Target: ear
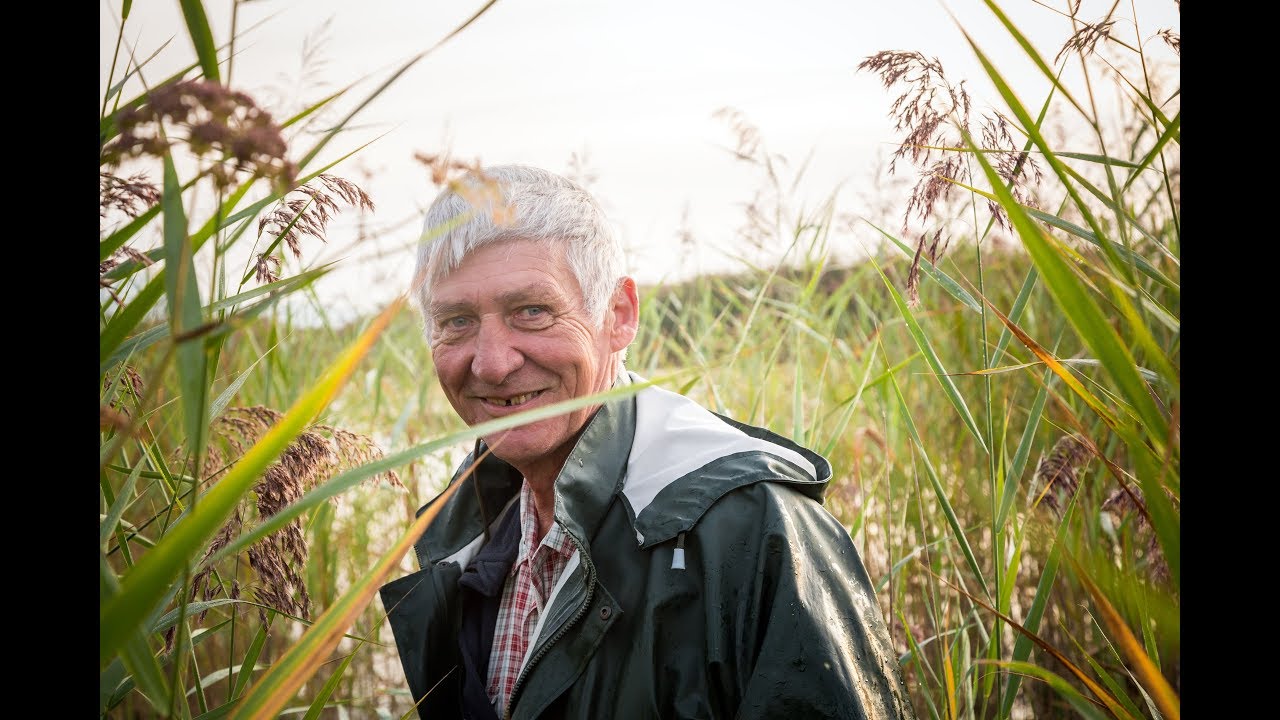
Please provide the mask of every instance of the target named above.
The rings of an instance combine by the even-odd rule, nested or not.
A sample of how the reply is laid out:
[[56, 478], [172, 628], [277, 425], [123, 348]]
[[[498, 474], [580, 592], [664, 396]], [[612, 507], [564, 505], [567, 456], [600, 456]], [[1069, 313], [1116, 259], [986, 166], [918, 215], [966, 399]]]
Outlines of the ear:
[[638, 330], [639, 303], [636, 283], [632, 277], [626, 276], [619, 281], [612, 297], [609, 311], [612, 321], [609, 330], [611, 352], [617, 352], [626, 348], [636, 337]]

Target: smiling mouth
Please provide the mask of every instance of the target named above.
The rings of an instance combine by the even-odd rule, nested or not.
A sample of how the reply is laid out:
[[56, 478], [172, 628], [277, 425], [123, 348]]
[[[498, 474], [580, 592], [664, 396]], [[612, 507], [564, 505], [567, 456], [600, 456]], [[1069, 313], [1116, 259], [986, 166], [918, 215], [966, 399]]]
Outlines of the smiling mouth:
[[541, 395], [544, 391], [540, 390], [508, 398], [489, 397], [483, 399], [493, 404], [508, 407], [513, 407], [522, 405]]

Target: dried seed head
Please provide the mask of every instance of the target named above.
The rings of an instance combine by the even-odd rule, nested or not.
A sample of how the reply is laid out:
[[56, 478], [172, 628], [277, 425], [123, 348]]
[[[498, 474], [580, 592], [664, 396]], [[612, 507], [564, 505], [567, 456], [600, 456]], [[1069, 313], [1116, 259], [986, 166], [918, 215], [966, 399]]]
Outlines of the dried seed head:
[[735, 108], [723, 107], [713, 113], [712, 118], [726, 121], [735, 134], [735, 147], [733, 152], [738, 159], [754, 163], [761, 161], [758, 155], [761, 145], [760, 133], [757, 127], [748, 121], [743, 113]]
[[1094, 23], [1082, 23], [1081, 27], [1066, 41], [1055, 57], [1054, 64], [1058, 64], [1064, 55], [1070, 52], [1077, 52], [1084, 56], [1093, 54], [1099, 41], [1109, 37], [1116, 20], [1107, 19]]
[[913, 257], [912, 262], [909, 269], [907, 281], [908, 307], [912, 309], [918, 308], [919, 304], [919, 296], [918, 292], [919, 284], [919, 267], [920, 259], [927, 241], [927, 234], [922, 234]]
[[1162, 29], [1157, 33], [1174, 52], [1180, 56], [1180, 34], [1170, 29]]
[[273, 255], [258, 254], [256, 257], [255, 270], [255, 279], [260, 283], [266, 284], [277, 281], [281, 279], [279, 272], [281, 262], [279, 258]]
[[575, 151], [570, 153], [569, 168], [566, 177], [584, 188], [591, 188], [598, 179], [598, 174], [590, 168], [589, 152], [585, 149], [581, 156]]
[[128, 159], [143, 156], [163, 157], [173, 142], [169, 133], [185, 134], [184, 140], [193, 154], [210, 162], [209, 173], [219, 188], [226, 188], [244, 173], [269, 179], [279, 192], [286, 192], [295, 182], [296, 166], [286, 158], [287, 146], [281, 130], [268, 112], [258, 107], [252, 98], [215, 82], [203, 80], [183, 80], [156, 88], [149, 93], [142, 104], [122, 109], [112, 117], [119, 134], [103, 147], [102, 164], [113, 168]]
[[[974, 185], [965, 155], [969, 143], [982, 143], [976, 150], [993, 158], [993, 165], [1004, 181], [1010, 185], [1016, 201], [1028, 205], [1033, 204], [1025, 187], [1028, 176], [1041, 177], [1033, 159], [1014, 145], [1006, 119], [997, 112], [981, 116], [977, 134], [971, 130], [972, 101], [963, 81], [954, 85], [945, 75], [940, 61], [917, 52], [882, 51], [866, 58], [856, 69], [878, 73], [885, 88], [904, 88], [891, 106], [890, 115], [903, 136], [887, 170], [892, 175], [896, 170], [896, 161], [904, 158], [922, 168], [903, 213], [902, 232], [907, 233], [913, 217], [923, 224], [935, 223], [960, 183]], [[950, 242], [942, 224], [933, 240], [930, 256], [935, 263]], [[911, 302], [918, 302], [917, 292], [919, 257], [918, 253], [908, 277], [908, 295]], [[1010, 226], [998, 203], [990, 202], [987, 207], [997, 222], [1006, 229]], [[966, 138], [981, 137], [980, 141]]]
[[116, 210], [131, 218], [136, 218], [143, 211], [159, 202], [161, 197], [159, 187], [147, 181], [146, 173], [139, 173], [125, 179], [100, 171], [100, 214], [102, 219], [106, 219], [110, 211]]
[[[379, 459], [383, 454], [371, 438], [329, 425], [315, 425], [298, 435], [254, 486], [252, 509], [261, 522], [296, 502], [306, 493], [338, 472]], [[308, 550], [301, 518], [296, 518], [277, 531], [251, 546], [247, 552], [250, 567], [256, 578], [252, 591], [254, 597], [264, 605], [292, 615], [310, 618], [311, 602], [304, 575]], [[264, 406], [229, 407], [211, 425], [211, 435], [226, 443], [234, 457], [241, 457], [245, 450], [282, 419], [284, 414]], [[242, 503], [215, 537], [204, 556], [206, 561], [241, 533], [246, 505]], [[225, 588], [209, 586], [209, 568], [198, 575], [192, 585], [192, 601], [201, 595], [205, 600], [229, 591]], [[226, 471], [216, 443], [211, 442], [205, 465], [207, 481]], [[387, 470], [370, 480], [384, 479], [395, 487], [404, 489], [395, 473]], [[233, 585], [229, 592], [239, 593], [239, 585]]]
[[100, 430], [104, 430], [110, 427], [119, 432], [124, 432], [128, 430], [130, 426], [130, 420], [127, 411], [104, 405], [100, 405]]
[[1035, 502], [1042, 502], [1056, 514], [1060, 514], [1065, 504], [1075, 493], [1078, 488], [1080, 478], [1091, 456], [1091, 451], [1085, 443], [1073, 435], [1065, 435], [1058, 440], [1048, 455], [1039, 462], [1033, 478], [1032, 487], [1035, 492], [1033, 496]]
[[[1112, 516], [1114, 524], [1118, 524], [1131, 513], [1136, 513], [1135, 530], [1139, 537], [1146, 536], [1141, 559], [1145, 560], [1151, 579], [1159, 583], [1166, 584], [1170, 581], [1170, 571], [1155, 534], [1147, 520], [1145, 496], [1140, 487], [1121, 488], [1115, 489], [1101, 506], [1101, 510]], [[1176, 496], [1166, 488], [1165, 495], [1176, 508], [1179, 504]]]
[[430, 171], [432, 184], [438, 187], [455, 184], [459, 180], [470, 175], [482, 176], [483, 172], [478, 158], [469, 163], [453, 159], [448, 152], [441, 154], [430, 154], [415, 152], [414, 158], [428, 167]]
[[[365, 211], [373, 211], [375, 206], [371, 198], [354, 183], [334, 175], [322, 174], [313, 180], [294, 189], [292, 196], [282, 197], [273, 210], [259, 220], [258, 231], [260, 236], [266, 230], [282, 241], [295, 258], [302, 258], [301, 237], [311, 236], [327, 243], [326, 234], [327, 224], [340, 211], [343, 204]], [[255, 277], [260, 282], [273, 282], [279, 279], [280, 259], [274, 255], [258, 254], [255, 268]]]
[[[982, 115], [980, 122], [982, 146], [990, 158], [994, 169], [1007, 186], [1015, 201], [1022, 205], [1035, 208], [1036, 204], [1026, 185], [1039, 183], [1042, 177], [1040, 168], [1034, 157], [1018, 148], [1009, 130], [1009, 122], [1002, 114]], [[1012, 229], [1002, 208], [993, 201], [988, 201], [989, 210], [994, 220], [1007, 231]]]
[[946, 79], [941, 62], [936, 58], [931, 59], [918, 52], [881, 51], [863, 60], [856, 69], [878, 73], [885, 88], [901, 85], [905, 88], [891, 106], [890, 116], [895, 120], [895, 128], [905, 133], [889, 167], [890, 174], [894, 173], [897, 158], [909, 157], [912, 162], [921, 164], [927, 163], [935, 145], [942, 145], [940, 129], [956, 114], [962, 123], [968, 122], [969, 98], [962, 84], [954, 86]]
[[[117, 374], [103, 376], [103, 422], [119, 428], [127, 427], [131, 406], [136, 406], [140, 400], [143, 388], [143, 381], [134, 367], [128, 364], [122, 364]], [[117, 421], [122, 417], [126, 425], [120, 425]]]

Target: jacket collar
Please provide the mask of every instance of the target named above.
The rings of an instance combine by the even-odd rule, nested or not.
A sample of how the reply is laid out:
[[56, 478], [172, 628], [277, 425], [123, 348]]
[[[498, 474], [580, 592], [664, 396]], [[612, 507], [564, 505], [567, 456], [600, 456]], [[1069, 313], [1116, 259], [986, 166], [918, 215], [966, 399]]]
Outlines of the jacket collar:
[[[579, 542], [580, 547], [587, 547], [613, 499], [623, 485], [635, 427], [635, 396], [629, 395], [603, 404], [589, 422], [568, 457], [555, 482], [555, 517]], [[624, 372], [615, 380], [614, 387], [633, 384], [630, 375]]]

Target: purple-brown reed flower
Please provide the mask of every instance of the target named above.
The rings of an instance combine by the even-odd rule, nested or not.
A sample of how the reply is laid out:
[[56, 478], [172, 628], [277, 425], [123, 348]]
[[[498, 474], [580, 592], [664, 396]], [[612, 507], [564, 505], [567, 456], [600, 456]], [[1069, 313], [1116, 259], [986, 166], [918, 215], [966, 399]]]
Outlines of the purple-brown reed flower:
[[147, 94], [141, 103], [121, 109], [112, 118], [118, 134], [102, 147], [101, 165], [115, 168], [126, 160], [143, 156], [164, 157], [176, 142], [183, 141], [195, 156], [210, 163], [206, 170], [218, 188], [225, 189], [245, 174], [268, 179], [281, 195], [293, 187], [297, 168], [287, 157], [287, 143], [270, 113], [260, 107], [246, 94], [208, 80], [183, 80], [156, 88]]
[[[371, 438], [333, 425], [315, 424], [297, 436], [276, 462], [270, 465], [253, 487], [252, 500], [242, 500], [211, 542], [202, 559], [202, 564], [239, 536], [245, 524], [250, 503], [259, 523], [298, 501], [308, 491], [342, 471], [367, 464], [382, 457], [382, 452]], [[296, 518], [282, 528], [247, 548], [248, 565], [256, 579], [250, 590], [257, 601], [283, 613], [310, 619], [311, 603], [303, 572], [309, 553], [301, 518]], [[241, 458], [246, 450], [284, 417], [282, 412], [261, 405], [229, 408], [210, 425], [211, 436], [225, 444], [225, 450], [216, 442], [210, 442], [204, 464], [204, 482], [213, 482], [231, 467], [226, 458]], [[209, 600], [221, 595], [241, 592], [234, 571], [232, 586], [224, 588], [225, 582], [213, 583], [215, 567], [206, 566], [192, 578], [190, 600]], [[370, 477], [369, 483], [381, 481], [403, 490], [403, 485], [394, 471], [388, 470]], [[171, 648], [173, 636], [172, 630], [165, 637]], [[265, 610], [259, 610], [265, 627]]]
[[[282, 198], [273, 211], [259, 219], [258, 232], [271, 231], [297, 259], [301, 257], [301, 236], [313, 236], [326, 243], [327, 223], [339, 212], [342, 203], [364, 211], [373, 211], [375, 206], [371, 197], [355, 183], [334, 175], [320, 174], [313, 180], [294, 189], [295, 196]], [[271, 252], [257, 254], [255, 270], [256, 280], [265, 283], [279, 280], [280, 259]]]
[[[1029, 175], [1040, 181], [1040, 171], [1033, 158], [1014, 144], [1007, 119], [997, 112], [983, 113], [978, 117], [976, 133], [972, 116], [972, 100], [964, 86], [964, 81], [954, 84], [947, 78], [940, 61], [917, 52], [881, 51], [864, 59], [856, 69], [878, 74], [885, 88], [901, 87], [901, 92], [891, 105], [890, 116], [903, 136], [891, 159], [887, 172], [895, 174], [897, 161], [904, 158], [922, 169], [903, 213], [902, 232], [906, 233], [913, 216], [926, 225], [935, 220], [959, 183], [972, 185], [972, 172], [964, 154], [974, 142], [981, 143], [971, 151], [984, 153], [992, 159], [992, 165], [1020, 204], [1034, 205], [1026, 186]], [[928, 232], [921, 235], [908, 277], [908, 300], [913, 306], [918, 305], [919, 260], [929, 238]], [[929, 244], [929, 257], [935, 264], [950, 243], [940, 224]], [[998, 203], [990, 202], [986, 205], [995, 222], [1006, 230], [1010, 224]]]

